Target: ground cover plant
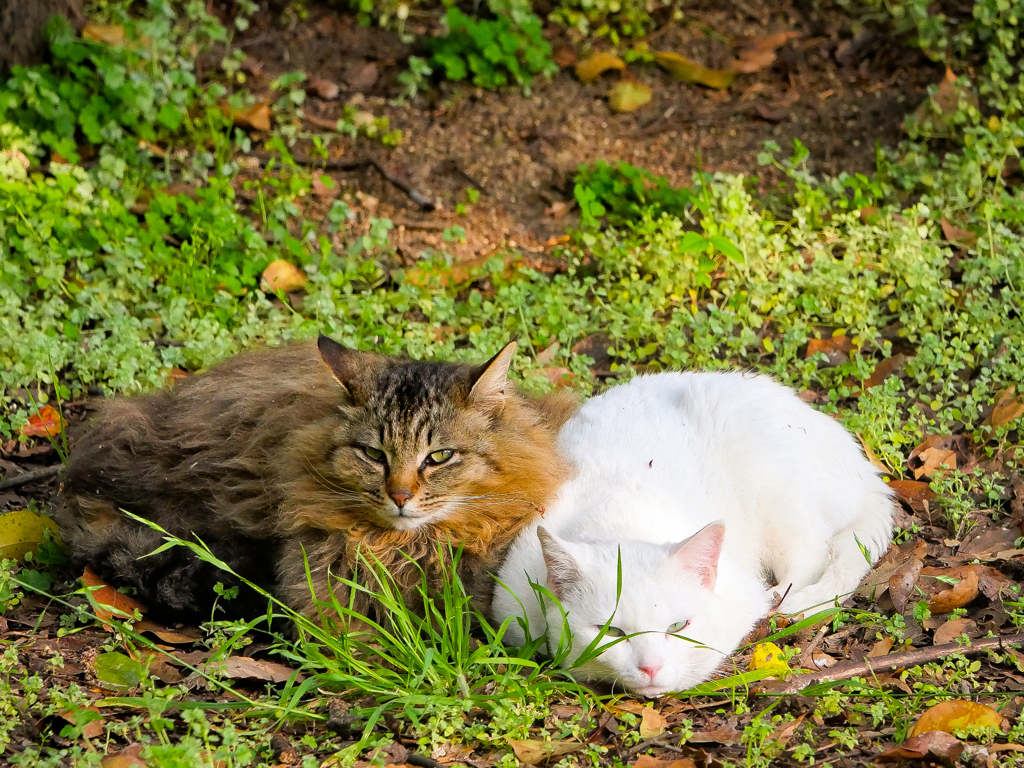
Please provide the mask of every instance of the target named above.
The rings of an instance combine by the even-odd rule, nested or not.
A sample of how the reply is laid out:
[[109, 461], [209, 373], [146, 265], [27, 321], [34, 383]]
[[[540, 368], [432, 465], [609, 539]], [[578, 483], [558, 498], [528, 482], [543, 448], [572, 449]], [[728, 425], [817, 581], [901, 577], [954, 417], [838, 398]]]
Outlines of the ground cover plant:
[[[1023, 140], [1010, 7], [999, 16], [982, 3], [967, 36], [942, 49], [952, 72], [921, 106], [907, 104], [907, 142], [877, 148], [874, 172], [820, 176], [804, 144], [765, 144], [745, 177], [703, 168], [685, 180], [608, 160], [573, 169], [566, 189], [579, 217], [535, 251], [504, 241], [470, 258], [458, 258], [486, 202], [476, 183], [457, 199], [464, 213], [437, 213], [435, 245], [410, 255], [401, 238], [421, 223], [348, 185], [344, 152], [394, 152], [382, 146], [384, 107], [354, 100], [340, 118], [322, 118], [310, 102], [329, 88], [312, 73], [283, 72], [262, 80], [234, 39], [260, 15], [213, 16], [205, 4], [154, 2], [95, 5], [85, 32], [56, 25], [49, 64], [13, 70], [0, 88], [0, 450], [0, 504], [0, 762], [15, 765], [517, 765], [866, 765], [878, 759], [1007, 766], [1019, 760], [1024, 656], [999, 642], [1022, 632], [1021, 570], [1024, 262], [1019, 148]], [[481, 359], [516, 337], [522, 342], [515, 374], [529, 392], [569, 386], [585, 395], [648, 369], [742, 366], [770, 372], [857, 433], [900, 495], [896, 544], [847, 607], [792, 622], [778, 616], [764, 623], [719, 682], [648, 703], [581, 687], [551, 663], [500, 645], [500, 627], [475, 628], [457, 581], [422, 623], [391, 595], [395, 622], [376, 637], [332, 634], [271, 604], [294, 635], [258, 616], [248, 623], [166, 628], [146, 621], [145, 609], [88, 574], [68, 574], [45, 515], [56, 486], [52, 478], [91, 397], [165, 387], [247, 346], [315, 335], [321, 330], [351, 345], [426, 358]], [[920, 20], [917, 3], [889, 8]], [[956, 79], [973, 63], [977, 79]], [[398, 148], [419, 139], [404, 130]]]

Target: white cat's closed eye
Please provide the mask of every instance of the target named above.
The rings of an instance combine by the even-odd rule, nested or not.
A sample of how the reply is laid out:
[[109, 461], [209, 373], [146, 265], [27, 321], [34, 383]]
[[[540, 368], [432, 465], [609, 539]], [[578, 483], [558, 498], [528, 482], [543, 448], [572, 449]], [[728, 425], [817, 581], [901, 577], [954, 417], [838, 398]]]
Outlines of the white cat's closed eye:
[[[621, 629], [617, 627], [613, 626], [609, 626], [605, 632], [605, 636], [613, 638], [624, 637], [626, 633]], [[600, 627], [597, 628], [600, 630]]]
[[676, 633], [681, 632], [687, 628], [690, 622], [688, 620], [686, 621], [676, 622], [668, 627], [667, 633], [673, 634]]

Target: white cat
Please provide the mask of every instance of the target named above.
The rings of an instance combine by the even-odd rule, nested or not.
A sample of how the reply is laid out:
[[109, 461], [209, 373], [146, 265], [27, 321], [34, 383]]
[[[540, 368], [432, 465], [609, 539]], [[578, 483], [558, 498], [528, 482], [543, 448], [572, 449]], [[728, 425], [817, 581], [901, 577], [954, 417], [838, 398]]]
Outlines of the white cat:
[[[890, 490], [843, 426], [799, 400], [791, 390], [762, 375], [732, 373], [666, 373], [639, 377], [590, 400], [562, 427], [558, 446], [576, 470], [539, 522], [518, 535], [499, 573], [491, 617], [525, 617], [531, 638], [548, 633], [549, 652], [554, 653], [560, 641], [573, 644], [564, 664], [571, 665], [611, 619], [604, 643], [627, 636], [573, 672], [578, 678], [610, 681], [647, 697], [685, 689], [709, 678], [774, 602], [773, 593], [788, 593], [779, 610], [793, 613], [828, 603], [853, 591], [870, 568], [861, 544], [873, 562], [890, 543], [893, 509]], [[559, 597], [572, 638], [562, 637], [563, 615], [551, 599], [540, 602], [531, 580]], [[511, 644], [524, 644], [527, 635], [514, 619], [504, 639]], [[615, 606], [620, 551], [622, 588]]]

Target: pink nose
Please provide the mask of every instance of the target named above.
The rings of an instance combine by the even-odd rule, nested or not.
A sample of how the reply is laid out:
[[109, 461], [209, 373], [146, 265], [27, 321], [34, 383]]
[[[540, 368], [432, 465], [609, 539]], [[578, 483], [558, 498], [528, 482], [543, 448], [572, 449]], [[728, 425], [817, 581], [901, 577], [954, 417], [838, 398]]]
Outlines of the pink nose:
[[401, 490], [396, 491], [391, 491], [390, 496], [398, 507], [401, 508], [411, 499], [413, 494], [407, 491]]
[[661, 663], [651, 663], [639, 667], [640, 671], [647, 675], [652, 681], [663, 666]]

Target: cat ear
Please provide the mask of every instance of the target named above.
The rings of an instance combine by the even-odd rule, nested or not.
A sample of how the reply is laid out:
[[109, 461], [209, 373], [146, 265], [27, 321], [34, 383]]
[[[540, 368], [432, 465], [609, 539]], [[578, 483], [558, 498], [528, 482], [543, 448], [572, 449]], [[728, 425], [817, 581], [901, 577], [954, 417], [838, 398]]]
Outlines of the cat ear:
[[470, 392], [470, 398], [473, 403], [488, 409], [496, 409], [502, 405], [509, 386], [507, 376], [513, 354], [517, 345], [516, 341], [511, 341], [489, 361], [478, 368], [475, 379]]
[[582, 579], [578, 564], [562, 543], [542, 527], [537, 527], [537, 535], [540, 542], [547, 571], [547, 583], [552, 593], [561, 600], [569, 590], [578, 585]]
[[365, 364], [362, 353], [344, 346], [325, 335], [320, 334], [317, 343], [318, 349], [323, 360], [329, 368], [337, 381], [347, 389], [351, 389], [351, 384]]
[[717, 570], [725, 533], [725, 524], [720, 520], [707, 525], [691, 537], [675, 545], [670, 555], [679, 565], [697, 572], [704, 587], [713, 590], [717, 577]]

